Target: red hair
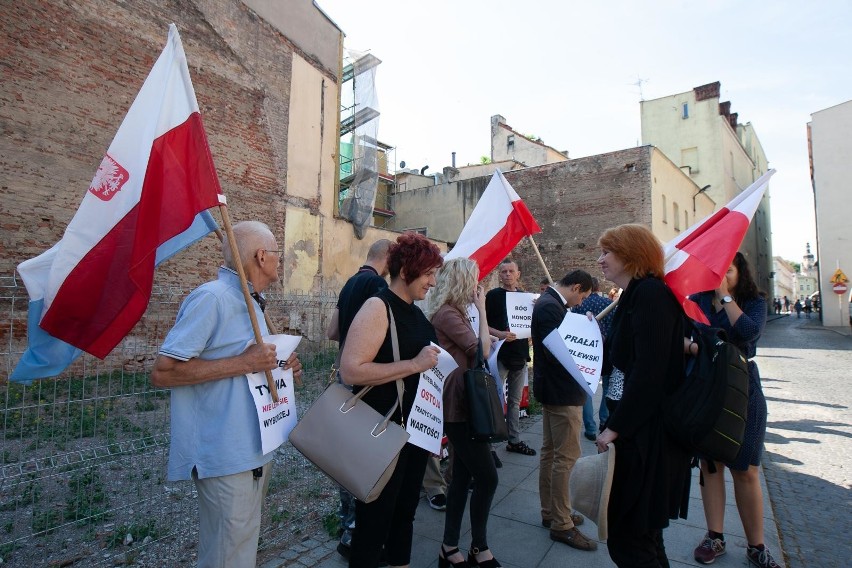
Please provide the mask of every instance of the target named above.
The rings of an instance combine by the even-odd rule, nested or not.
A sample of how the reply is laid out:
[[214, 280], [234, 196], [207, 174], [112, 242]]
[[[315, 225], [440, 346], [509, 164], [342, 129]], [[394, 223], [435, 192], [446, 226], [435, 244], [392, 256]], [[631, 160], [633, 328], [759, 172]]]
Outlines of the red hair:
[[625, 224], [606, 230], [599, 239], [598, 246], [612, 253], [624, 264], [625, 271], [630, 274], [632, 278], [641, 278], [647, 276], [651, 276], [662, 279], [664, 275], [664, 259], [662, 245], [649, 229], [643, 225], [637, 224]]
[[443, 261], [439, 248], [424, 236], [414, 232], [406, 232], [399, 236], [396, 242], [389, 246], [387, 259], [389, 272], [392, 280], [399, 277], [403, 269], [405, 273], [404, 282], [410, 283], [432, 268], [442, 267]]

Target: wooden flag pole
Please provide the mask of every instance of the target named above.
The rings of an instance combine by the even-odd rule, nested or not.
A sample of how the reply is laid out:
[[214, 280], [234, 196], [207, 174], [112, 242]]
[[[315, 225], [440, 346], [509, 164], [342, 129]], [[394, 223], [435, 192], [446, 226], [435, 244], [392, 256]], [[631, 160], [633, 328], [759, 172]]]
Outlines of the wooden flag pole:
[[[226, 205], [220, 203], [219, 207], [232, 256], [236, 268], [239, 276], [244, 297], [254, 333], [255, 337], [255, 342], [259, 345], [263, 343], [259, 326], [254, 309], [254, 301], [250, 294], [247, 281], [235, 239]], [[279, 399], [276, 386], [270, 370], [266, 370], [265, 373], [267, 384], [274, 402], [279, 402]]]
[[553, 284], [553, 280], [546, 265], [545, 264], [543, 259], [536, 244], [533, 239], [531, 235], [527, 235], [527, 237], [532, 246], [534, 251], [544, 270], [546, 276], [549, 282]]
[[620, 298], [620, 296], [616, 298], [604, 309], [595, 317], [596, 321], [600, 321], [615, 308]]

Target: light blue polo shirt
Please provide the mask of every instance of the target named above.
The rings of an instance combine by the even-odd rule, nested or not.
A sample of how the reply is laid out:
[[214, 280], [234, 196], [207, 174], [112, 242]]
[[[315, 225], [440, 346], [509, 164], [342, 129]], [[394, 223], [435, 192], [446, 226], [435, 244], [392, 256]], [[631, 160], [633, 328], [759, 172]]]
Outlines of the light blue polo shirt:
[[[199, 478], [215, 477], [248, 471], [268, 463], [273, 453], [263, 455], [256, 409], [244, 374], [234, 377], [188, 386], [172, 387], [171, 392], [171, 437], [167, 476], [170, 481], [190, 480], [193, 467], [197, 468]], [[212, 360], [235, 356], [243, 352], [248, 341], [254, 337], [238, 275], [232, 269], [220, 268], [217, 280], [205, 284], [193, 290], [180, 306], [175, 325], [168, 334], [159, 353], [183, 362], [193, 358]], [[262, 313], [256, 303], [252, 302], [263, 335], [268, 333]]]

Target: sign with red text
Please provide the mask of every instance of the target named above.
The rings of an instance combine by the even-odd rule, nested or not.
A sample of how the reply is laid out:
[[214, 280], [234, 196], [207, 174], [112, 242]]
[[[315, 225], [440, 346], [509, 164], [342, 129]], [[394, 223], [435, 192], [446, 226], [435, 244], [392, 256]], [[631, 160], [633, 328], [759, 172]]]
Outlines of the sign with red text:
[[554, 330], [544, 339], [543, 344], [565, 368], [589, 396], [593, 396], [597, 389], [603, 364], [603, 354], [602, 337], [598, 323], [594, 319], [590, 321], [587, 316], [568, 312], [560, 326]]
[[276, 356], [279, 366], [272, 370], [272, 376], [276, 384], [279, 400], [275, 403], [268, 388], [265, 373], [254, 373], [247, 375], [247, 383], [255, 403], [262, 443], [262, 453], [266, 454], [278, 448], [288, 437], [291, 430], [295, 427], [297, 420], [293, 381], [293, 373], [291, 369], [283, 370], [285, 363], [299, 343], [302, 337], [290, 335], [271, 335], [263, 337], [264, 343], [276, 344]]
[[445, 378], [458, 367], [451, 354], [432, 342], [439, 350], [437, 365], [421, 374], [415, 397], [414, 403], [407, 419], [406, 430], [410, 436], [408, 442], [424, 449], [434, 454], [439, 454], [441, 450], [441, 439], [443, 435], [443, 401], [442, 397]]
[[531, 338], [531, 320], [534, 304], [538, 294], [519, 292], [506, 292], [506, 310], [510, 331], [515, 334], [518, 339]]

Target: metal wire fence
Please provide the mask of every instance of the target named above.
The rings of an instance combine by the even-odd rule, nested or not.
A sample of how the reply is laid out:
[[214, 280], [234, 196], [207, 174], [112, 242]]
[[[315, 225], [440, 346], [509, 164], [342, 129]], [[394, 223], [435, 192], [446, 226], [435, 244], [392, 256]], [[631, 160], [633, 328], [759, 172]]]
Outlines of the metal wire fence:
[[[126, 565], [147, 566], [177, 565], [194, 562], [197, 539], [197, 502], [192, 482], [167, 482], [165, 476], [170, 430], [169, 391], [151, 386], [148, 371], [187, 291], [175, 288], [156, 288], [144, 318], [127, 339], [103, 361], [84, 355], [60, 376], [24, 385], [1, 382], [0, 437], [0, 563], [11, 566]], [[308, 533], [336, 528], [337, 487], [287, 443], [276, 451], [272, 475], [262, 517], [260, 556], [268, 556]], [[280, 331], [304, 336], [298, 351], [304, 367], [303, 386], [295, 389], [299, 416], [324, 389], [338, 346], [325, 340], [324, 331], [337, 299], [333, 293], [290, 294], [268, 297], [268, 310]], [[14, 277], [0, 277], [0, 368], [7, 378], [25, 347], [28, 297], [24, 288]]]

